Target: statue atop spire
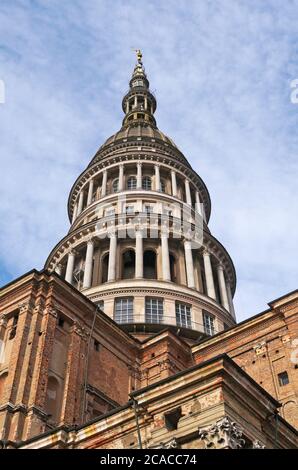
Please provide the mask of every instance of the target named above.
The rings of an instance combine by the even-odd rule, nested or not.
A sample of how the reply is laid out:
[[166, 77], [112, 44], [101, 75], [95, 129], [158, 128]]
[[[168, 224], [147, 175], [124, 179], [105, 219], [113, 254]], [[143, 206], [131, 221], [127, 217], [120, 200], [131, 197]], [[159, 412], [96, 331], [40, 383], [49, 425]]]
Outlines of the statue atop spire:
[[142, 53], [140, 49], [135, 49], [136, 54], [137, 56], [137, 60], [140, 65], [142, 65]]

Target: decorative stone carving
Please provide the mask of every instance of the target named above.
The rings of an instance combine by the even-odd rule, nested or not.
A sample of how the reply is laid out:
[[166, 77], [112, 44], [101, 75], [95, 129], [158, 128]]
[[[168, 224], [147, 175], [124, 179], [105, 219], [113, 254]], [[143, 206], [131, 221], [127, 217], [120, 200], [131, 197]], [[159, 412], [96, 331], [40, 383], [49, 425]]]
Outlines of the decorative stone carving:
[[153, 447], [155, 449], [172, 449], [179, 448], [179, 446], [178, 442], [176, 438], [174, 438], [169, 441], [165, 443], [161, 442], [159, 446]]
[[243, 432], [242, 428], [230, 419], [229, 417], [225, 416], [214, 424], [206, 428], [199, 429], [199, 437], [204, 441], [206, 448], [223, 448], [238, 449], [243, 448], [245, 444], [245, 440], [242, 438]]
[[56, 307], [52, 306], [48, 306], [46, 309], [46, 314], [47, 312], [50, 316], [51, 315], [56, 318], [58, 317], [58, 311]]
[[264, 449], [265, 447], [266, 446], [259, 441], [260, 440], [257, 440], [253, 441], [253, 443], [252, 448], [255, 449]]
[[20, 314], [21, 314], [26, 311], [32, 311], [34, 307], [34, 304], [30, 299], [19, 304], [18, 305], [19, 310]]
[[256, 355], [258, 355], [266, 353], [266, 342], [264, 341], [260, 343], [259, 343], [253, 347], [254, 350]]

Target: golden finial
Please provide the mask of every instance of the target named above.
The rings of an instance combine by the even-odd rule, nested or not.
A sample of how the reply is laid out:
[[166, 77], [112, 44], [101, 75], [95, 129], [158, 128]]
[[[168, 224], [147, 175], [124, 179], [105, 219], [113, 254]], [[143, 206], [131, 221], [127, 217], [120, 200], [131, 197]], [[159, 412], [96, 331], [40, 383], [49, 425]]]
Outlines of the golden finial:
[[134, 51], [136, 52], [137, 58], [139, 64], [142, 64], [142, 54], [140, 49], [135, 49]]

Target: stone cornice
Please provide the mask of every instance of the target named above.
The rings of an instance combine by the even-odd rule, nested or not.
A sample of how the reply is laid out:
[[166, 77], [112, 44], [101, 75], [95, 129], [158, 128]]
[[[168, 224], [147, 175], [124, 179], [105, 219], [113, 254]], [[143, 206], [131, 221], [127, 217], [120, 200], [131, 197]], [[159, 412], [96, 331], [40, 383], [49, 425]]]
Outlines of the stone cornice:
[[[225, 322], [234, 322], [233, 318], [229, 312], [228, 312], [212, 299], [197, 291], [191, 290], [184, 286], [173, 285], [166, 283], [164, 288], [159, 287], [162, 281], [152, 281], [152, 286], [132, 286], [134, 285], [126, 286], [122, 283], [120, 287], [119, 285], [121, 281], [110, 283], [111, 284], [106, 283], [94, 288], [94, 294], [91, 288], [88, 293], [88, 298], [94, 302], [102, 300], [106, 297], [110, 297], [113, 292], [113, 296], [132, 295], [140, 294], [142, 296], [157, 296], [184, 300], [187, 303], [198, 306], [199, 308], [207, 310], [212, 313]], [[144, 285], [148, 280], [144, 279]]]

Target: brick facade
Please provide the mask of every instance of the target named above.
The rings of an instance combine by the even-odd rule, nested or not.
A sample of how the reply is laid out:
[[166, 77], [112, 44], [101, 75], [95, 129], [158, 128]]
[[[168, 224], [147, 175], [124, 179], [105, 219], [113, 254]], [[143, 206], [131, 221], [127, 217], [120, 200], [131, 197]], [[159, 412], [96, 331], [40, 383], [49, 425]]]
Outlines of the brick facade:
[[[34, 270], [1, 289], [0, 300], [0, 330], [2, 345], [0, 372], [0, 419], [1, 439], [19, 443], [34, 439], [34, 443], [43, 442], [44, 433], [56, 435], [61, 426], [66, 434], [75, 424], [81, 434], [91, 427], [84, 424], [93, 421], [94, 435], [88, 431], [91, 440], [83, 438], [80, 447], [137, 447], [136, 431], [131, 399], [142, 396], [148, 389], [158, 401], [160, 387], [172, 387], [179, 376], [181, 392], [159, 404], [156, 409], [150, 405], [145, 414], [141, 412], [144, 439], [153, 447], [165, 439], [166, 415], [182, 405], [182, 415], [187, 423], [188, 434], [194, 425], [191, 421], [189, 410], [211, 413], [207, 420], [199, 419], [201, 427], [211, 425], [211, 418], [221, 419], [228, 415], [243, 426], [241, 396], [232, 398], [226, 384], [219, 392], [214, 385], [223, 379], [223, 371], [208, 387], [208, 397], [204, 398], [202, 370], [209, 371], [208, 363], [225, 353], [239, 366], [237, 370], [225, 359], [222, 364], [227, 373], [232, 368], [242, 384], [250, 377], [254, 382], [247, 399], [246, 414], [251, 413], [249, 426], [253, 426], [259, 392], [270, 398], [273, 408], [287, 421], [282, 421], [285, 433], [283, 447], [292, 446], [295, 433], [291, 425], [298, 427], [297, 405], [298, 393], [298, 371], [295, 341], [298, 337], [298, 290], [271, 303], [268, 310], [226, 331], [192, 344], [176, 333], [175, 329], [168, 328], [141, 341], [125, 331], [105, 314], [97, 310], [93, 303], [54, 273], [40, 272]], [[202, 389], [202, 396], [198, 402], [195, 396], [186, 400], [188, 394], [181, 385], [181, 377], [186, 379], [194, 368]], [[132, 427], [121, 436], [122, 419]], [[267, 445], [273, 447], [271, 422], [267, 437]], [[109, 430], [110, 422], [116, 419], [120, 431]], [[231, 416], [227, 412], [231, 399], [237, 413]], [[213, 416], [212, 408], [219, 399], [221, 404]], [[201, 440], [195, 443], [190, 439], [188, 445], [208, 445]], [[106, 430], [101, 421], [105, 416]], [[179, 439], [183, 441], [183, 433], [179, 432]], [[100, 444], [97, 436], [100, 427]], [[255, 428], [250, 432], [256, 436]]]

